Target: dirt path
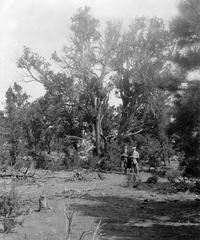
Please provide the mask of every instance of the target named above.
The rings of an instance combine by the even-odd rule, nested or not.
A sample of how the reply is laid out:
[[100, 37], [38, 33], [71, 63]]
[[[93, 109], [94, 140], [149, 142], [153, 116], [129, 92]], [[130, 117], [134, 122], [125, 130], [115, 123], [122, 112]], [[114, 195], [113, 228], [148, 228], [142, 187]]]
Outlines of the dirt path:
[[[103, 181], [99, 178], [97, 173], [90, 173], [86, 181], [65, 181], [71, 177], [73, 173], [62, 172], [45, 175], [44, 172], [39, 172], [40, 179], [34, 182], [18, 183], [17, 190], [23, 193], [23, 207], [31, 210], [24, 217], [24, 222], [23, 227], [19, 226], [14, 233], [5, 235], [1, 234], [0, 239], [11, 240], [21, 240], [25, 239], [30, 240], [57, 240], [66, 239], [65, 226], [64, 205], [65, 203], [75, 208], [75, 212], [72, 227], [71, 240], [79, 239], [83, 231], [87, 231], [94, 230], [100, 220], [103, 225], [100, 230], [103, 235], [100, 239], [105, 240], [109, 239], [114, 240], [134, 239], [135, 240], [159, 240], [163, 239], [200, 240], [200, 201], [196, 201], [197, 196], [193, 194], [187, 194], [183, 193], [167, 195], [158, 194], [153, 191], [153, 186], [149, 186], [137, 188], [131, 188], [126, 186], [126, 176], [118, 174], [103, 174]], [[46, 194], [50, 209], [40, 212], [33, 211], [38, 208], [38, 199], [41, 194]], [[144, 182], [149, 175], [142, 173], [141, 177]], [[69, 190], [73, 189], [74, 191], [69, 201]]]

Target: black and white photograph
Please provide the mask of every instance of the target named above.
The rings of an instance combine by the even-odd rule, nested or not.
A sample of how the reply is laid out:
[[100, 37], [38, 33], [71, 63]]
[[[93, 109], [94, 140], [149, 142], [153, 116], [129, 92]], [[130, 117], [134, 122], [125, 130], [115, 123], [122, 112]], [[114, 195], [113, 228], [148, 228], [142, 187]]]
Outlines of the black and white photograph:
[[200, 240], [200, 0], [34, 0], [0, 0], [0, 240]]

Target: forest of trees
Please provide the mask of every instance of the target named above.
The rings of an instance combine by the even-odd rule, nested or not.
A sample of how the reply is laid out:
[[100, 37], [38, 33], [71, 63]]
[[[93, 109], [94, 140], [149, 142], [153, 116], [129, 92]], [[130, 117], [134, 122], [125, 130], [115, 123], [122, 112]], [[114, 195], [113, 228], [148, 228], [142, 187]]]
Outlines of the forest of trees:
[[[30, 103], [29, 97], [17, 82], [6, 91], [5, 109], [0, 112], [0, 162], [1, 166], [14, 165], [28, 155], [36, 162], [37, 167], [45, 167], [46, 156], [55, 152], [66, 168], [87, 155], [90, 159], [90, 163], [105, 157], [110, 163], [110, 167], [116, 165], [120, 162], [119, 155], [124, 145], [137, 146], [141, 156], [141, 161], [149, 162], [153, 165], [168, 164], [170, 158], [175, 155], [180, 158], [180, 166], [184, 166], [188, 176], [200, 176], [200, 82], [198, 78], [200, 63], [200, 0], [183, 0], [177, 5], [178, 13], [171, 21], [168, 28], [164, 24], [163, 20], [156, 17], [151, 18], [141, 17], [135, 18], [126, 31], [120, 21], [107, 21], [104, 31], [99, 31], [100, 23], [92, 14], [89, 7], [80, 8], [71, 18], [71, 40], [64, 44], [62, 54], [53, 53], [52, 58], [48, 61], [32, 51], [29, 47], [24, 47], [23, 53], [16, 63], [25, 82], [36, 81], [45, 86], [46, 94]], [[109, 105], [109, 98], [113, 93], [121, 100], [121, 104], [115, 107]], [[191, 73], [197, 77], [190, 78]]]

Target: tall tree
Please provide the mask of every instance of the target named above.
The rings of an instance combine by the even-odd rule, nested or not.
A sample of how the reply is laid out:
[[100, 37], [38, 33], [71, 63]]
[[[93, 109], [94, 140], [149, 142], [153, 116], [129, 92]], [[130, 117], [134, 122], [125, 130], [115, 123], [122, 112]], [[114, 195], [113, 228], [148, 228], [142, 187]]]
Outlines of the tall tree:
[[200, 2], [197, 0], [183, 0], [179, 1], [177, 7], [179, 12], [178, 12], [177, 16], [173, 18], [170, 24], [170, 31], [173, 36], [175, 45], [176, 47], [173, 56], [173, 61], [185, 70], [187, 71], [191, 71], [199, 69], [200, 63], [200, 25]]
[[199, 80], [191, 81], [187, 88], [179, 93], [174, 102], [173, 120], [168, 129], [170, 135], [174, 142], [174, 146], [177, 151], [184, 154], [183, 158], [180, 164], [186, 167], [186, 173], [190, 175], [200, 176], [200, 84]]
[[6, 132], [5, 136], [6, 142], [10, 147], [9, 148], [9, 152], [11, 160], [11, 164], [14, 164], [19, 153], [24, 150], [24, 147], [26, 143], [24, 136], [23, 128], [23, 124], [25, 120], [24, 118], [26, 110], [29, 105], [28, 101], [29, 97], [26, 93], [23, 93], [22, 88], [21, 86], [14, 82], [14, 86], [9, 88], [6, 93], [5, 115], [5, 126]]
[[24, 70], [23, 76], [26, 81], [37, 81], [45, 85], [48, 91], [49, 91], [50, 86], [55, 79], [63, 83], [71, 79], [72, 83], [63, 95], [66, 105], [73, 107], [78, 105], [80, 111], [84, 112], [87, 120], [92, 127], [97, 156], [100, 154], [100, 150], [102, 130], [102, 121], [104, 117], [104, 111], [108, 104], [109, 93], [111, 89], [111, 86], [108, 80], [108, 75], [110, 71], [110, 62], [116, 50], [117, 44], [120, 38], [121, 24], [108, 22], [105, 32], [102, 36], [98, 30], [99, 25], [99, 21], [90, 14], [90, 7], [86, 7], [83, 9], [78, 9], [78, 11], [71, 19], [72, 23], [70, 28], [73, 34], [70, 39], [70, 43], [65, 45], [63, 49], [63, 56], [59, 57], [55, 51], [52, 56], [61, 69], [60, 73], [56, 73], [51, 70], [51, 66], [47, 61], [36, 54], [31, 52], [29, 48], [25, 47], [23, 56], [17, 60], [17, 66]]
[[122, 39], [117, 53], [113, 59], [113, 69], [117, 71], [117, 74], [114, 79], [119, 93], [122, 100], [121, 112], [121, 119], [118, 134], [118, 139], [119, 139], [129, 132], [136, 131], [138, 130], [130, 128], [130, 125], [133, 124], [136, 119], [136, 115], [138, 111], [147, 107], [152, 110], [154, 109], [154, 104], [159, 101], [160, 90], [157, 87], [157, 83], [160, 77], [160, 72], [166, 61], [169, 41], [169, 34], [165, 28], [162, 20], [157, 18], [148, 19], [144, 17], [140, 18], [136, 18], [132, 25], [130, 25], [129, 29]]
[[[177, 16], [173, 18], [170, 24], [170, 31], [173, 36], [174, 40], [175, 50], [172, 55], [172, 61], [181, 69], [182, 73], [181, 80], [187, 84], [181, 89], [180, 87], [181, 92], [177, 92], [175, 100], [176, 112], [177, 117], [182, 114], [183, 108], [186, 115], [190, 114], [193, 110], [198, 113], [198, 105], [193, 104], [193, 100], [194, 101], [198, 100], [198, 91], [199, 87], [197, 81], [188, 81], [188, 73], [195, 72], [200, 70], [200, 33], [200, 2], [197, 0], [182, 0], [184, 1], [179, 1], [177, 6], [178, 10]], [[198, 119], [198, 114], [191, 114], [195, 119], [190, 119], [190, 129], [194, 128], [196, 125], [195, 121]], [[194, 92], [194, 100], [192, 98], [192, 93], [191, 91], [195, 90], [195, 85], [197, 89]], [[189, 108], [190, 101], [192, 106], [193, 106], [190, 110]], [[193, 79], [198, 78], [195, 74]], [[183, 134], [186, 133], [183, 128]], [[186, 110], [189, 112], [186, 114]], [[175, 119], [175, 123], [176, 121], [179, 119]], [[177, 112], [180, 110], [180, 113]]]
[[194, 156], [200, 156], [199, 145], [200, 147], [200, 137], [199, 139], [200, 133], [200, 85], [199, 81], [192, 81], [186, 90], [179, 93], [174, 102], [173, 121], [171, 124], [170, 129], [171, 134], [174, 134], [175, 144], [176, 148], [181, 152], [185, 153], [186, 158]]
[[53, 57], [60, 65], [64, 69], [68, 75], [73, 77], [77, 83], [77, 89], [79, 89], [80, 102], [79, 107], [89, 116], [90, 122], [93, 127], [95, 140], [96, 152], [99, 156], [100, 152], [102, 129], [102, 121], [105, 115], [105, 111], [108, 106], [108, 100], [111, 87], [107, 77], [110, 72], [110, 63], [112, 58], [116, 51], [121, 32], [121, 24], [117, 23], [107, 22], [106, 30], [102, 36], [98, 30], [99, 25], [99, 21], [90, 14], [90, 8], [86, 7], [83, 9], [80, 8], [76, 14], [72, 18], [71, 28], [73, 35], [71, 38], [71, 44], [65, 46], [63, 50], [64, 56], [60, 59], [55, 52]]
[[[199, 126], [199, 118], [200, 114], [199, 101], [199, 81], [197, 81], [197, 73], [200, 69], [200, 6], [200, 2], [197, 0], [184, 0], [179, 2], [177, 6], [179, 11], [176, 17], [173, 18], [170, 25], [170, 31], [174, 38], [175, 50], [172, 55], [172, 61], [182, 70], [182, 81], [186, 83], [184, 87], [180, 88], [174, 98], [175, 99], [174, 104], [173, 121], [170, 128], [170, 134], [175, 137], [175, 146], [177, 149], [185, 154], [184, 164], [188, 173], [199, 176], [200, 175], [199, 134], [200, 133]], [[188, 77], [190, 73], [194, 73], [193, 81], [188, 81]]]

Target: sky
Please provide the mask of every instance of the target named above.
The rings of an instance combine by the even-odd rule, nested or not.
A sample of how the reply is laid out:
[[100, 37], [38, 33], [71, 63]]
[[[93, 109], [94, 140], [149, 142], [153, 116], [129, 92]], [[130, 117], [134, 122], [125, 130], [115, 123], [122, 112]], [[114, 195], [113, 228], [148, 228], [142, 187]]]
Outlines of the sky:
[[31, 101], [45, 94], [44, 87], [40, 84], [35, 82], [29, 83], [24, 83], [20, 77], [19, 70], [16, 66], [16, 61], [23, 53], [23, 46], [29, 47], [32, 51], [49, 60], [52, 53], [56, 50], [60, 51], [70, 33], [69, 31], [70, 19], [77, 11], [81, 7], [87, 6], [91, 8], [91, 14], [96, 18], [100, 20], [100, 24], [104, 25], [107, 20], [123, 20], [124, 25], [128, 25], [136, 16], [144, 16], [151, 17], [156, 16], [164, 19], [166, 25], [177, 12], [176, 6], [177, 0], [0, 0], [0, 110], [3, 110], [3, 102], [5, 102], [5, 94], [9, 87], [13, 85], [16, 82], [23, 87], [23, 91], [32, 96]]

